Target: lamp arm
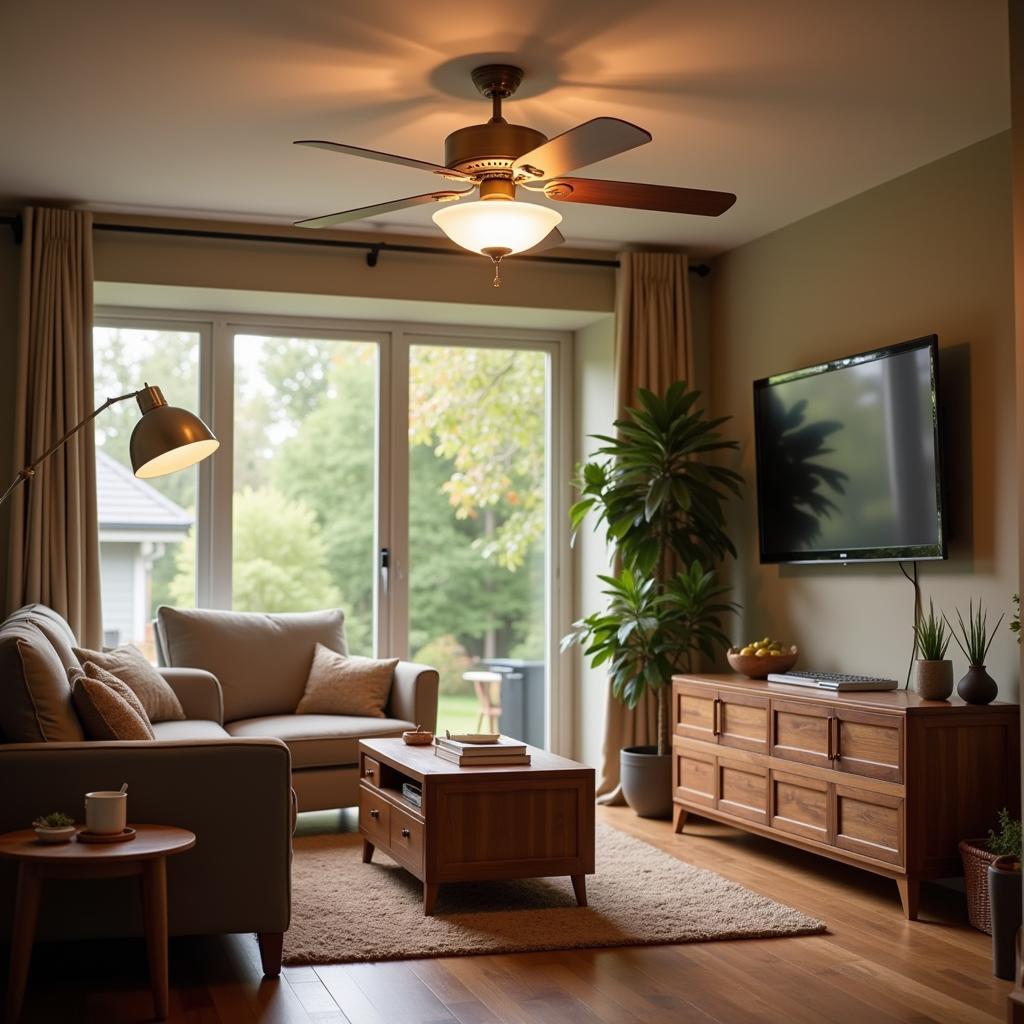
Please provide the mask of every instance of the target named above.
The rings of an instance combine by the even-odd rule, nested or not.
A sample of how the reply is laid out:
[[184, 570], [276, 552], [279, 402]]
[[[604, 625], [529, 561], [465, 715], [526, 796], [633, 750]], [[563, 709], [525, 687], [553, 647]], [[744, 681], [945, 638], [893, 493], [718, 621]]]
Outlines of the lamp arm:
[[0, 506], [4, 503], [20, 484], [32, 478], [37, 467], [66, 444], [77, 433], [104, 411], [113, 405], [126, 400], [137, 397], [142, 391], [137, 391], [118, 396], [109, 398], [73, 427], [33, 461], [20, 470], [14, 480], [0, 496]]

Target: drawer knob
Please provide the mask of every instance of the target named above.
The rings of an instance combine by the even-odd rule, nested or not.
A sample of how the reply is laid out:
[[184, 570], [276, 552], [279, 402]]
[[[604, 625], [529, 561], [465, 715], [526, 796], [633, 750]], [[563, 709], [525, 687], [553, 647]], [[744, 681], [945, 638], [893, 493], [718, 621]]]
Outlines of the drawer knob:
[[375, 819], [379, 818], [380, 814], [380, 810], [374, 808], [370, 810], [370, 816]]
[[364, 772], [364, 776], [368, 778], [372, 778], [375, 773], [373, 768], [367, 768]]
[[409, 828], [401, 828], [401, 834], [403, 838], [409, 838], [411, 834]]

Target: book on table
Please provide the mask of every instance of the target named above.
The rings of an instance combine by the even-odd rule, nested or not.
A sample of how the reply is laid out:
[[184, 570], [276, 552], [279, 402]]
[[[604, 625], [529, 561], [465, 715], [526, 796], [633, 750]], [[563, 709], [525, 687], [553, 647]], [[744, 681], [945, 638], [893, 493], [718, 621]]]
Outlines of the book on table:
[[439, 746], [435, 746], [435, 756], [461, 766], [531, 765], [531, 757], [529, 753], [492, 752], [485, 755], [470, 756]]
[[513, 754], [526, 755], [527, 751], [527, 745], [521, 741], [515, 740], [501, 735], [496, 743], [470, 743], [444, 737], [437, 737], [434, 742], [438, 750], [444, 749], [465, 757], [487, 757], [495, 755], [509, 755]]

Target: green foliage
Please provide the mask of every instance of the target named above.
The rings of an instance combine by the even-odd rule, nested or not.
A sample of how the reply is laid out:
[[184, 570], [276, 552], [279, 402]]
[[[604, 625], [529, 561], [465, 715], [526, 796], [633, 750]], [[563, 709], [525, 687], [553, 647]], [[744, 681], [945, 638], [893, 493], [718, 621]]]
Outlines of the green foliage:
[[936, 616], [933, 603], [929, 601], [929, 613], [921, 619], [914, 628], [918, 653], [921, 659], [931, 661], [939, 661], [944, 660], [951, 637], [947, 632], [945, 622], [941, 615]]
[[1012, 617], [1009, 626], [1012, 632], [1016, 634], [1018, 645], [1022, 640], [1021, 631], [1020, 608], [1020, 594], [1014, 594], [1012, 599], [1014, 608]]
[[607, 663], [613, 694], [630, 708], [634, 708], [648, 688], [658, 691], [666, 689], [672, 674], [685, 666], [693, 652], [713, 657], [717, 649], [728, 646], [728, 640], [721, 628], [721, 616], [735, 610], [734, 604], [720, 600], [729, 588], [716, 583], [715, 571], [704, 571], [696, 561], [662, 585], [655, 577], [645, 578], [626, 567], [616, 576], [601, 576], [608, 599], [606, 610], [579, 620], [562, 642], [562, 650], [579, 643], [594, 667]]
[[721, 628], [721, 616], [736, 610], [734, 605], [719, 600], [726, 591], [703, 566], [736, 552], [723, 527], [725, 501], [741, 493], [742, 479], [737, 472], [707, 460], [738, 445], [722, 438], [717, 429], [729, 418], [709, 419], [695, 407], [700, 395], [681, 381], [671, 385], [662, 397], [640, 388], [637, 406], [615, 423], [616, 436], [597, 435], [597, 458], [583, 466], [576, 483], [581, 496], [569, 511], [574, 540], [588, 515], [593, 511], [623, 569], [615, 576], [602, 576], [609, 600], [605, 611], [580, 620], [563, 642], [563, 648], [579, 642], [595, 667], [608, 662], [613, 693], [632, 708], [650, 688], [658, 697], [658, 752], [668, 753], [667, 685], [673, 672], [698, 652], [710, 657], [729, 643]]
[[1004, 808], [999, 812], [998, 819], [999, 831], [990, 830], [987, 845], [990, 852], [999, 856], [1008, 856], [1015, 857], [1019, 860], [1022, 855], [1022, 820], [1011, 818], [1008, 809]]
[[32, 823], [33, 827], [38, 828], [63, 828], [71, 826], [75, 823], [73, 818], [62, 812], [54, 812], [37, 818]]
[[454, 636], [448, 634], [434, 638], [413, 654], [413, 661], [431, 666], [438, 671], [440, 679], [439, 687], [440, 693], [448, 695], [472, 693], [472, 684], [463, 679], [463, 673], [473, 669], [474, 662], [462, 645]]
[[946, 620], [955, 641], [972, 666], [983, 666], [988, 650], [997, 631], [1006, 615], [1002, 615], [990, 632], [987, 623], [987, 615], [980, 600], [978, 610], [973, 609], [973, 598], [969, 604], [969, 611], [966, 623], [959, 609], [955, 609], [959, 628], [955, 628]]

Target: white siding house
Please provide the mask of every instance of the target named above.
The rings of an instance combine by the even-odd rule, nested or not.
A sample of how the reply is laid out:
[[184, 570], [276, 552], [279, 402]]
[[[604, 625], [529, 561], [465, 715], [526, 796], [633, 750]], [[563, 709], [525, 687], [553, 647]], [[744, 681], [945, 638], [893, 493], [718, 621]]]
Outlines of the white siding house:
[[103, 612], [104, 643], [109, 646], [125, 643], [145, 644], [150, 613], [151, 570], [154, 563], [164, 554], [167, 544], [181, 542], [194, 522], [190, 514], [101, 450], [96, 450], [97, 489]]

